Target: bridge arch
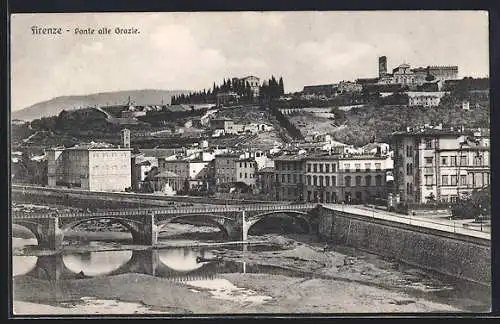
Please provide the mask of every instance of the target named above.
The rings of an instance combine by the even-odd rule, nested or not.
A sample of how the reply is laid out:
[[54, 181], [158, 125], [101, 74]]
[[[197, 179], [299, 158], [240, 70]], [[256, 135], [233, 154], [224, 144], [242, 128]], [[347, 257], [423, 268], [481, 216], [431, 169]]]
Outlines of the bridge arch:
[[251, 216], [246, 219], [246, 229], [247, 233], [250, 231], [251, 227], [264, 219], [269, 218], [267, 217], [274, 216], [283, 215], [282, 218], [290, 218], [300, 220], [306, 223], [307, 225], [308, 232], [311, 233], [313, 232], [311, 223], [309, 219], [310, 213], [293, 210], [277, 210], [275, 211], [271, 211]]
[[96, 216], [94, 217], [90, 217], [74, 220], [68, 223], [63, 224], [61, 227], [62, 234], [67, 231], [85, 222], [95, 220], [113, 220], [123, 226], [131, 233], [133, 242], [137, 242], [140, 241], [141, 231], [141, 227], [144, 223], [140, 220], [138, 220], [120, 217], [114, 216]]
[[[163, 228], [169, 224], [174, 222], [175, 220], [184, 219], [189, 220], [193, 218], [200, 218], [204, 221], [217, 226], [220, 230], [224, 232], [226, 236], [230, 234], [227, 227], [226, 227], [228, 222], [233, 222], [235, 219], [225, 216], [218, 215], [200, 214], [187, 214], [185, 215], [181, 215], [177, 216], [167, 219], [158, 221], [158, 231], [160, 232]], [[200, 223], [196, 223], [193, 225], [197, 225]]]
[[35, 237], [39, 245], [43, 238], [43, 234], [44, 234], [39, 223], [35, 221], [23, 220], [14, 220], [11, 225], [16, 225], [21, 226], [29, 230]]

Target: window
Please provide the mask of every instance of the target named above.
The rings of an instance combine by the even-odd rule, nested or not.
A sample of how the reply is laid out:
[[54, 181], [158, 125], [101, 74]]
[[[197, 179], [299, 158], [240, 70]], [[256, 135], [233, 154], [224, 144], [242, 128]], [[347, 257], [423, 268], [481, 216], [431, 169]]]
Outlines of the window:
[[307, 165], [307, 172], [311, 172], [311, 165], [309, 162]]
[[463, 186], [467, 186], [467, 176], [465, 175], [460, 175], [460, 185]]
[[350, 187], [351, 185], [351, 178], [350, 176], [346, 176], [345, 179], [345, 185], [346, 187]]
[[449, 184], [448, 185], [449, 176], [447, 175], [442, 175], [442, 180], [441, 185], [444, 186], [448, 186]]
[[325, 166], [325, 172], [328, 173], [330, 172], [330, 164], [327, 163]]
[[285, 176], [283, 173], [282, 177], [281, 181], [283, 182], [281, 183], [285, 183]]
[[315, 164], [317, 163], [313, 164], [313, 172], [316, 173], [317, 173], [317, 164]]
[[346, 163], [348, 164], [344, 164], [345, 173], [346, 172], [350, 172], [350, 164]]
[[361, 176], [356, 176], [355, 179], [356, 186], [361, 186]]
[[242, 168], [242, 162], [240, 162], [239, 165], [240, 168]]
[[293, 183], [297, 183], [297, 174], [294, 174], [293, 177]]
[[484, 173], [484, 178], [483, 176], [484, 182], [483, 180], [484, 186], [488, 186], [490, 181], [489, 174], [490, 173]]
[[373, 178], [369, 175], [365, 177], [365, 185], [367, 186], [371, 186], [371, 178]]
[[433, 157], [425, 157], [425, 163], [428, 164], [432, 164], [433, 162]]
[[457, 176], [455, 175], [451, 175], [450, 178], [450, 185], [452, 186], [456, 186], [457, 184]]
[[382, 176], [380, 175], [378, 175], [375, 177], [376, 181], [376, 186], [381, 186], [382, 184]]
[[441, 165], [443, 165], [443, 166], [448, 164], [448, 157], [441, 157]]
[[425, 141], [425, 149], [432, 149], [432, 139], [428, 138], [426, 138]]
[[451, 156], [450, 159], [450, 166], [456, 166], [457, 164], [457, 157], [455, 156]]
[[315, 174], [313, 177], [313, 185], [316, 186], [317, 186], [317, 177]]
[[460, 159], [460, 165], [462, 166], [466, 166], [468, 164], [468, 160], [467, 156], [461, 156]]
[[239, 178], [241, 179], [242, 177], [243, 179], [242, 174], [240, 171]]
[[309, 174], [307, 177], [307, 185], [311, 185], [311, 177]]
[[332, 181], [332, 186], [336, 186], [336, 176], [333, 176], [331, 177]]
[[365, 163], [365, 170], [366, 172], [370, 172], [371, 167], [371, 163]]
[[243, 174], [245, 175], [245, 178], [247, 178], [247, 173]]
[[433, 185], [433, 181], [434, 177], [433, 175], [425, 175], [425, 184], [428, 186]]
[[321, 162], [319, 165], [319, 172], [322, 173], [323, 171], [323, 165]]
[[355, 164], [355, 168], [356, 172], [360, 172], [361, 166], [360, 164]]
[[323, 176], [319, 176], [319, 185], [322, 186], [323, 186]]
[[336, 172], [336, 164], [332, 164], [332, 172]]
[[325, 186], [330, 186], [330, 178], [331, 177], [327, 176], [325, 178]]
[[474, 166], [481, 166], [482, 164], [482, 156], [475, 156], [473, 162]]
[[287, 182], [290, 183], [291, 183], [291, 176], [289, 173], [287, 176]]
[[381, 163], [375, 163], [375, 167], [376, 171], [380, 171], [381, 169]]

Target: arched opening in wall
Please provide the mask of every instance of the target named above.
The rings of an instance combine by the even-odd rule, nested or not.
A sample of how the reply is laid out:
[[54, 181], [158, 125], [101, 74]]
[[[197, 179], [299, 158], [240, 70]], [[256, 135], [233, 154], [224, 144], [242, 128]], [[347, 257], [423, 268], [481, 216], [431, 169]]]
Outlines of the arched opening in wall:
[[34, 246], [38, 246], [38, 241], [35, 234], [27, 226], [19, 224], [12, 224], [12, 229], [11, 233], [12, 239], [12, 247], [14, 250], [22, 249], [26, 247]]
[[107, 242], [120, 243], [125, 243], [129, 244], [133, 242], [132, 229], [130, 225], [119, 219], [111, 218], [95, 218], [80, 221], [63, 226], [62, 228], [64, 236], [63, 243], [65, 245], [73, 245], [102, 244]]
[[256, 218], [257, 219], [250, 222], [250, 226], [248, 230], [248, 236], [253, 236], [262, 237], [268, 235], [275, 236], [300, 237], [310, 234], [310, 226], [304, 215], [292, 213], [275, 213]]
[[189, 216], [181, 216], [168, 221], [159, 222], [158, 227], [159, 232], [158, 237], [159, 241], [183, 240], [196, 241], [221, 242], [226, 241], [228, 237], [227, 232], [223, 225], [214, 218], [207, 215], [191, 215]]

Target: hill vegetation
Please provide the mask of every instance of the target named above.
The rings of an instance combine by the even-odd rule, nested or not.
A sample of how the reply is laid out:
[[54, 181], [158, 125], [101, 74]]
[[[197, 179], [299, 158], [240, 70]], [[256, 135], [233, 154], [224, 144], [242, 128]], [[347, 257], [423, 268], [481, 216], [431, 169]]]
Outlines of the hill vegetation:
[[176, 91], [164, 90], [147, 89], [145, 90], [137, 90], [110, 92], [92, 94], [86, 95], [64, 96], [54, 98], [50, 100], [38, 103], [23, 109], [12, 112], [12, 119], [17, 119], [29, 121], [43, 117], [56, 116], [63, 110], [70, 110], [79, 109], [84, 107], [114, 105], [125, 105], [128, 101], [129, 96], [134, 105], [155, 105], [170, 104], [171, 96], [189, 92], [186, 90], [174, 90]]
[[469, 111], [465, 110], [458, 106], [447, 104], [446, 103], [437, 107], [410, 107], [403, 105], [384, 105], [382, 106], [370, 105], [358, 108], [354, 108], [345, 112], [339, 112], [342, 116], [344, 127], [340, 128], [332, 134], [334, 139], [338, 141], [357, 146], [361, 146], [370, 142], [374, 137], [376, 141], [389, 142], [391, 133], [397, 131], [406, 129], [406, 127], [417, 127], [425, 124], [436, 125], [441, 124], [445, 127], [457, 126], [489, 128], [490, 119], [489, 115], [490, 113], [489, 106], [482, 105]]

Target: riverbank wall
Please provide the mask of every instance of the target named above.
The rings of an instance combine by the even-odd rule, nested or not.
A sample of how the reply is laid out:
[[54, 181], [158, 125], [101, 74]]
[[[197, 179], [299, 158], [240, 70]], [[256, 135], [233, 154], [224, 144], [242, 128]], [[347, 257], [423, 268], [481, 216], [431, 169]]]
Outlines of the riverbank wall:
[[349, 246], [427, 270], [491, 287], [491, 241], [462, 234], [446, 232], [435, 229], [427, 228], [391, 221], [337, 211], [322, 207], [319, 211], [318, 235], [322, 239]]
[[149, 194], [117, 192], [105, 192], [91, 191], [76, 189], [12, 185], [12, 201], [23, 203], [46, 203], [86, 208], [86, 207], [103, 208], [109, 209], [114, 208], [134, 208], [148, 206], [154, 206], [163, 207], [175, 205], [206, 204], [228, 205], [262, 203], [271, 204], [276, 202], [268, 201], [223, 199], [208, 197], [180, 196], [164, 196]]

